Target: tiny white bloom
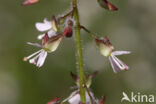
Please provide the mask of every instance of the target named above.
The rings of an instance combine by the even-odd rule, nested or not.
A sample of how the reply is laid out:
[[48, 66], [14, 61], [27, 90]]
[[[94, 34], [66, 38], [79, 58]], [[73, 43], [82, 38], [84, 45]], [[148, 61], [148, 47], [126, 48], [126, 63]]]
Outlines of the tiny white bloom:
[[105, 39], [101, 39], [95, 38], [96, 45], [97, 45], [99, 49], [101, 54], [106, 57], [109, 57], [109, 60], [113, 69], [114, 72], [116, 73], [121, 71], [122, 70], [128, 70], [129, 69], [128, 65], [127, 65], [115, 56], [119, 55], [130, 54], [130, 51], [114, 51], [114, 48], [107, 37], [103, 38]]
[[[47, 52], [43, 49], [40, 50], [32, 54], [27, 57], [24, 57], [24, 61], [30, 60], [29, 61], [30, 63], [36, 65], [37, 67], [41, 67], [44, 63], [45, 60], [47, 56]], [[38, 43], [36, 46], [36, 43], [28, 43], [28, 44], [38, 47], [38, 45]], [[39, 46], [39, 47], [43, 47], [41, 46]]]
[[47, 52], [48, 53], [55, 51], [59, 45], [61, 41], [63, 36], [61, 35], [54, 36], [50, 38], [49, 39], [48, 34], [44, 34], [46, 35], [44, 36], [42, 41], [42, 45], [41, 45], [37, 43], [32, 43], [28, 42], [27, 44], [37, 47], [42, 48], [42, 49], [32, 54], [27, 57], [24, 58], [24, 62], [25, 61], [29, 60], [29, 62], [37, 66], [38, 67], [44, 66], [43, 65], [47, 56]]
[[[41, 32], [47, 32], [49, 37], [56, 36], [57, 34], [57, 26], [55, 17], [52, 17], [54, 18], [50, 21], [49, 21], [45, 18], [43, 22], [44, 23], [38, 22], [35, 24], [37, 30]], [[42, 34], [41, 34], [37, 37], [39, 40], [43, 38], [45, 34], [46, 33]]]
[[[71, 93], [71, 94], [67, 99], [69, 103], [70, 104], [80, 104], [80, 97], [79, 90], [77, 90]], [[86, 98], [86, 104], [91, 104], [91, 100], [90, 97], [87, 92], [85, 92]], [[93, 100], [95, 100], [93, 93], [90, 91], [90, 95], [92, 96]]]
[[114, 72], [116, 73], [121, 71], [122, 70], [128, 70], [129, 68], [127, 64], [126, 66], [126, 64], [116, 57], [116, 55], [130, 54], [130, 51], [114, 51], [114, 53], [113, 51], [109, 57], [110, 62]]

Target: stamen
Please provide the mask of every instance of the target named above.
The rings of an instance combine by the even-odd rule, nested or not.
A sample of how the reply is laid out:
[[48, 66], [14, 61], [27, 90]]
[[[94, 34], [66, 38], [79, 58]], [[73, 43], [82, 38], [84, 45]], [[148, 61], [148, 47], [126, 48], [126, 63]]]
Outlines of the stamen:
[[24, 61], [26, 61], [35, 55], [41, 52], [43, 49], [40, 50], [26, 57], [24, 57]]

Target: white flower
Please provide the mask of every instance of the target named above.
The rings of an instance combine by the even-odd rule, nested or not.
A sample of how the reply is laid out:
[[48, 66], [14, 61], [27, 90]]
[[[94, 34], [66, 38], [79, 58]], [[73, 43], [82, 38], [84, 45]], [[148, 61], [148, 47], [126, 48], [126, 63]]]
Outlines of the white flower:
[[37, 43], [32, 43], [28, 42], [27, 44], [37, 47], [42, 48], [42, 49], [34, 53], [29, 56], [24, 58], [24, 62], [25, 61], [29, 60], [29, 62], [37, 66], [37, 67], [41, 67], [44, 63], [47, 56], [47, 52], [48, 53], [55, 51], [58, 47], [61, 41], [63, 36], [61, 35], [54, 36], [50, 38], [49, 39], [48, 34], [44, 34], [46, 35], [44, 36], [42, 42], [43, 40], [42, 44], [43, 45], [41, 45]]
[[130, 51], [114, 51], [114, 53], [113, 51], [109, 57], [110, 62], [114, 72], [116, 73], [121, 71], [122, 70], [128, 70], [129, 69], [128, 65], [127, 65], [115, 56], [118, 56], [116, 55], [130, 54]]
[[105, 39], [101, 39], [95, 38], [96, 45], [97, 45], [99, 49], [101, 54], [106, 57], [109, 57], [110, 62], [114, 72], [116, 73], [121, 71], [122, 70], [127, 70], [130, 68], [128, 66], [115, 56], [118, 56], [116, 55], [130, 54], [130, 52], [128, 51], [114, 51], [114, 48], [107, 37], [103, 38]]
[[[51, 21], [49, 21], [45, 18], [43, 21], [43, 23], [39, 22], [38, 21], [35, 25], [37, 30], [41, 32], [45, 32], [47, 32], [49, 37], [49, 38], [53, 36], [56, 36], [57, 34], [57, 25], [55, 17], [53, 17]], [[40, 34], [38, 37], [39, 40], [43, 38], [45, 34], [45, 33], [44, 34]]]
[[[79, 90], [77, 90], [71, 93], [71, 94], [67, 99], [69, 103], [70, 104], [80, 104], [80, 97]], [[91, 100], [90, 97], [86, 91], [86, 104], [91, 104]], [[90, 95], [92, 96], [93, 100], [95, 100], [93, 93], [90, 91]]]
[[[32, 54], [27, 57], [24, 58], [24, 62], [25, 61], [29, 60], [29, 62], [37, 66], [37, 67], [41, 67], [44, 63], [45, 60], [47, 56], [47, 52], [43, 49], [40, 50]], [[42, 46], [36, 43], [32, 43], [28, 42], [27, 44], [32, 45], [38, 47], [42, 47]]]

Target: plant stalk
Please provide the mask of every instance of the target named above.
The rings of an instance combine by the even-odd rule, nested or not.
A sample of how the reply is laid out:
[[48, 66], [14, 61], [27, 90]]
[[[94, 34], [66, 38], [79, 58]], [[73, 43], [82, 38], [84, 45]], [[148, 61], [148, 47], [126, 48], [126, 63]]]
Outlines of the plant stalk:
[[81, 103], [86, 103], [85, 88], [84, 86], [86, 81], [84, 80], [86, 80], [84, 72], [83, 63], [82, 47], [81, 39], [80, 30], [81, 29], [80, 26], [79, 18], [79, 14], [77, 6], [77, 0], [72, 0], [73, 12], [73, 14], [75, 22], [75, 32], [76, 42], [77, 54], [78, 68], [79, 73], [78, 71], [79, 80], [80, 88], [80, 93]]

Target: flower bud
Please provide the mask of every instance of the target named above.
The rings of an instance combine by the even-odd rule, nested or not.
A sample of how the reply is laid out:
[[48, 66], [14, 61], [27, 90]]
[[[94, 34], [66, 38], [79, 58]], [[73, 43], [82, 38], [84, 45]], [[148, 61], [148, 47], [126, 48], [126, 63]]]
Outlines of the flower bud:
[[56, 50], [57, 49], [59, 45], [62, 40], [63, 36], [61, 35], [56, 35], [58, 36], [54, 36], [48, 39], [43, 46], [44, 46], [44, 50], [48, 52], [52, 52]]
[[38, 0], [26, 0], [21, 4], [25, 6], [26, 5], [31, 5], [36, 3], [40, 1]]
[[105, 96], [103, 96], [100, 101], [99, 104], [104, 104], [105, 98]]
[[110, 56], [110, 55], [114, 49], [114, 48], [107, 37], [103, 38], [105, 39], [101, 39], [95, 38], [95, 40], [96, 44], [101, 54], [107, 57]]
[[98, 0], [99, 5], [104, 8], [111, 11], [117, 11], [118, 9], [118, 8], [106, 0]]
[[69, 26], [65, 28], [63, 33], [65, 37], [72, 37], [72, 32], [73, 34], [71, 27]]
[[48, 104], [61, 104], [57, 102], [59, 102], [59, 98], [54, 98], [54, 99], [47, 103]]

